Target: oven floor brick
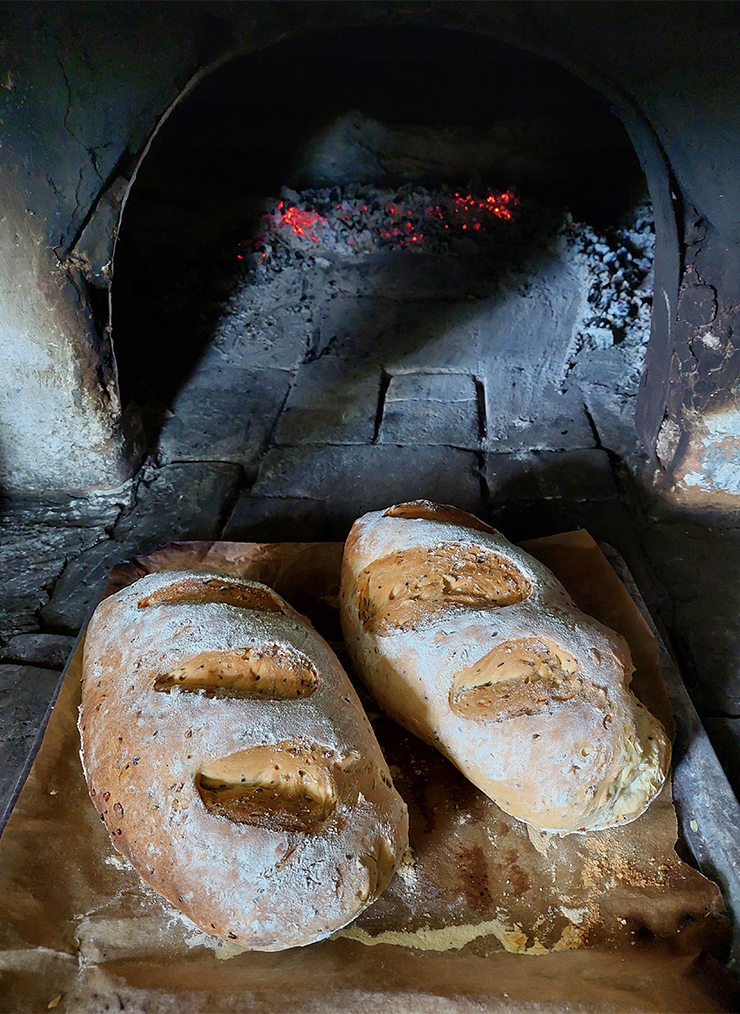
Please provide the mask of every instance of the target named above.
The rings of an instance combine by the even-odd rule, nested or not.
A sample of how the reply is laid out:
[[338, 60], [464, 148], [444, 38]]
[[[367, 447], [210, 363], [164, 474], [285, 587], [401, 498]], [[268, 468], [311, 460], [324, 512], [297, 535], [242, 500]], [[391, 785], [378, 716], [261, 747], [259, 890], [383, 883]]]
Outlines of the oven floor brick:
[[113, 529], [113, 538], [105, 539], [69, 561], [55, 585], [51, 598], [41, 611], [41, 620], [47, 630], [69, 634], [76, 633], [84, 621], [92, 603], [113, 566], [172, 541], [219, 538], [224, 517], [229, 514], [238, 491], [242, 473], [238, 466], [212, 462], [172, 464], [159, 468], [149, 465], [143, 469], [137, 487], [135, 504]]
[[486, 454], [484, 472], [490, 496], [495, 500], [504, 501], [510, 499], [538, 500], [565, 499], [576, 501], [613, 500], [619, 497], [609, 456], [604, 450], [584, 448], [570, 451], [526, 451], [515, 454]]
[[250, 298], [254, 287], [245, 286], [232, 303], [230, 313], [222, 318], [215, 335], [213, 348], [208, 357], [209, 362], [227, 361], [235, 367], [251, 370], [266, 369], [294, 370], [304, 359], [312, 344], [315, 330], [314, 315], [310, 304], [301, 301], [300, 284], [288, 305], [279, 305], [286, 297], [274, 294], [266, 313], [261, 302], [267, 298], [267, 293], [261, 293], [258, 286], [254, 295], [262, 299]]
[[380, 386], [380, 371], [372, 367], [364, 369], [352, 365], [345, 360], [332, 357], [323, 357], [299, 368], [278, 423], [274, 440], [278, 445], [313, 444], [369, 444], [373, 441]]
[[338, 507], [342, 505], [361, 506], [360, 513], [406, 500], [421, 498], [454, 503], [465, 509], [479, 510], [483, 507], [477, 454], [445, 447], [345, 446], [305, 445], [271, 450], [265, 455], [252, 494], [257, 497], [285, 497], [321, 500]]
[[280, 369], [245, 370], [229, 366], [221, 369], [212, 368], [198, 373], [182, 390], [174, 403], [172, 415], [165, 420], [160, 434], [158, 456], [163, 463], [208, 461], [241, 464], [248, 470], [255, 470], [269, 434], [279, 414], [291, 384], [291, 374]]
[[329, 277], [338, 297], [365, 297], [390, 300], [406, 300], [412, 293], [414, 298], [421, 300], [457, 299], [473, 292], [489, 293], [496, 290], [499, 280], [494, 271], [477, 256], [430, 254], [420, 255], [403, 251], [388, 251], [370, 253], [360, 258], [339, 258], [319, 272], [309, 272], [307, 296], [314, 298], [322, 293]]
[[232, 513], [225, 526], [222, 538], [227, 541], [248, 541], [265, 542], [344, 541], [353, 523], [364, 511], [361, 505], [343, 502], [338, 504], [316, 499], [284, 497], [256, 497], [244, 492], [237, 501]]
[[0, 653], [0, 657], [4, 662], [38, 666], [62, 671], [70, 654], [76, 638], [70, 635], [45, 633], [29, 633], [16, 635], [10, 639], [5, 647]]
[[396, 341], [398, 304], [390, 299], [373, 296], [354, 298], [339, 296], [327, 299], [325, 294], [324, 299], [319, 301], [320, 322], [315, 345], [310, 354], [314, 357], [330, 354], [362, 366], [368, 362], [378, 364], [382, 362], [385, 350], [393, 347]]
[[224, 515], [236, 495], [240, 483], [241, 471], [238, 466], [214, 462], [173, 463], [158, 469], [151, 467], [145, 470], [137, 488], [135, 506], [114, 526], [114, 540], [138, 553], [147, 552], [164, 543], [174, 540], [205, 540], [218, 538]]
[[0, 540], [4, 539], [4, 535], [24, 525], [69, 529], [73, 528], [101, 530], [110, 528], [115, 524], [124, 509], [130, 506], [133, 493], [134, 480], [128, 480], [120, 488], [110, 491], [93, 490], [74, 494], [62, 491], [39, 494], [15, 495], [0, 499]]
[[51, 598], [41, 609], [40, 620], [45, 629], [72, 635], [76, 634], [84, 623], [92, 604], [104, 585], [106, 577], [114, 566], [134, 556], [135, 552], [124, 544], [107, 539], [82, 553], [68, 562], [55, 584]]
[[635, 438], [634, 417], [634, 392], [638, 386], [643, 362], [642, 346], [626, 341], [605, 349], [592, 350], [584, 354], [569, 379], [575, 382], [587, 406], [602, 444], [626, 459], [633, 451]]
[[3, 578], [0, 594], [0, 634], [4, 640], [16, 634], [37, 631], [39, 625], [38, 610], [48, 602], [50, 592], [69, 559], [75, 557], [101, 538], [101, 532], [95, 529], [32, 524], [28, 521], [13, 523], [6, 517], [0, 527], [0, 568]]
[[537, 406], [530, 402], [528, 407], [521, 406], [515, 410], [513, 406], [518, 404], [516, 388], [524, 374], [512, 377], [508, 390], [498, 384], [493, 388], [486, 382], [486, 435], [483, 446], [490, 452], [514, 452], [534, 450], [549, 451], [562, 451], [596, 447], [596, 438], [579, 392], [571, 389], [566, 395], [553, 387], [540, 389]]
[[380, 350], [385, 368], [392, 373], [437, 369], [478, 375], [483, 371], [484, 345], [490, 318], [490, 309], [488, 301], [468, 300], [407, 303], [400, 305], [398, 313], [398, 337], [394, 345]]
[[422, 373], [411, 373], [391, 377], [385, 396], [378, 439], [380, 444], [396, 444], [400, 446], [431, 445], [444, 445], [461, 448], [476, 449], [480, 447], [482, 422], [479, 416], [479, 399], [475, 380], [471, 375]]
[[530, 451], [513, 454], [484, 455], [484, 473], [487, 489], [487, 519], [513, 541], [518, 541], [583, 528], [597, 540], [606, 542], [619, 551], [648, 598], [654, 598], [648, 591], [651, 585], [639, 543], [638, 532], [640, 525], [634, 509], [628, 508], [616, 482], [609, 455], [601, 449], [584, 448], [559, 452]]

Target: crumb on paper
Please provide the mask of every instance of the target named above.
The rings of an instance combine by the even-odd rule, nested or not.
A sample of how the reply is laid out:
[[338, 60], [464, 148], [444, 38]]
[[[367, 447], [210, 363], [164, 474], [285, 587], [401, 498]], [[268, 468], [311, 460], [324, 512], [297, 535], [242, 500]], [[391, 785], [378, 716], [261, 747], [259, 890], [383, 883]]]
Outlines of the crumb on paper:
[[117, 853], [102, 857], [105, 864], [118, 869], [124, 869], [128, 864], [126, 858]]
[[546, 857], [552, 841], [553, 835], [543, 831], [534, 828], [527, 824], [526, 829], [530, 841], [538, 853]]
[[698, 824], [696, 820], [692, 819], [690, 822], [690, 827], [693, 832], [697, 832], [699, 828]]
[[586, 942], [586, 936], [584, 930], [577, 927], [570, 923], [563, 929], [560, 939], [555, 944], [552, 950], [556, 952], [566, 950], [573, 950], [583, 948]]
[[407, 847], [400, 865], [397, 870], [397, 874], [407, 887], [412, 887], [416, 886], [418, 879], [415, 859], [410, 847]]
[[246, 952], [248, 949], [238, 945], [225, 941], [219, 941], [213, 948], [213, 952], [216, 959], [222, 961], [228, 960]]
[[560, 910], [565, 917], [572, 923], [576, 925], [580, 925], [588, 913], [588, 907], [578, 908], [571, 908], [561, 905]]
[[59, 995], [52, 999], [47, 1005], [47, 1009], [52, 1009], [58, 1005], [62, 998], [63, 993]]

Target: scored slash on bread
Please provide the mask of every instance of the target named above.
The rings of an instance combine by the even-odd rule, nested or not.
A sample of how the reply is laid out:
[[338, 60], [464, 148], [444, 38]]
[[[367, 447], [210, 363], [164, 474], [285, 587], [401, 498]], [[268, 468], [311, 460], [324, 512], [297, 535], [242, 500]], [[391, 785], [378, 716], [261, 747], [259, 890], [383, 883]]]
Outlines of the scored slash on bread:
[[633, 667], [625, 639], [577, 609], [563, 586], [546, 567], [480, 520], [456, 508], [417, 501], [366, 514], [352, 527], [343, 556], [340, 607], [345, 641], [356, 670], [391, 717], [438, 749], [505, 811], [544, 831], [562, 834], [601, 830], [637, 819], [660, 789], [669, 769], [670, 743], [661, 725], [628, 689]]
[[274, 950], [311, 943], [346, 925], [381, 894], [400, 863], [408, 842], [408, 817], [356, 692], [329, 646], [289, 604], [265, 585], [211, 573], [166, 571], [146, 576], [101, 602], [86, 633], [80, 715], [81, 757], [91, 796], [117, 849], [131, 861], [144, 880], [207, 932], [251, 949]]

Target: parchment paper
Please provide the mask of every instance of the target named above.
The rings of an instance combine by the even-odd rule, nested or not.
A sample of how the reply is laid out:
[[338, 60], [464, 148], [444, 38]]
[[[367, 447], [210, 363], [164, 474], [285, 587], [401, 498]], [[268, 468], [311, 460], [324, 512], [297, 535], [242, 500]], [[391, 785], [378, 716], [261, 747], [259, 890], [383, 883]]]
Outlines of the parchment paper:
[[[718, 888], [676, 856], [676, 818], [668, 785], [644, 816], [620, 830], [561, 838], [537, 833], [502, 812], [437, 753], [381, 714], [366, 690], [358, 686], [411, 818], [409, 857], [382, 897], [354, 923], [323, 943], [276, 954], [241, 952], [203, 933], [146, 886], [113, 847], [88, 798], [79, 762], [76, 724], [81, 659], [78, 654], [68, 672], [41, 749], [0, 844], [0, 969], [0, 1010], [270, 1011], [425, 1012], [481, 1010], [618, 1011], [709, 1011], [734, 1009], [733, 988], [718, 963], [729, 941], [728, 925]], [[340, 543], [286, 544], [177, 543], [113, 571], [109, 592], [150, 571], [185, 567], [238, 574], [267, 582], [310, 618], [347, 664], [337, 617]], [[617, 629], [630, 642], [636, 667], [634, 691], [671, 730], [672, 720], [658, 664], [658, 646], [631, 599], [592, 539], [581, 531], [525, 544], [559, 576], [581, 608]]]

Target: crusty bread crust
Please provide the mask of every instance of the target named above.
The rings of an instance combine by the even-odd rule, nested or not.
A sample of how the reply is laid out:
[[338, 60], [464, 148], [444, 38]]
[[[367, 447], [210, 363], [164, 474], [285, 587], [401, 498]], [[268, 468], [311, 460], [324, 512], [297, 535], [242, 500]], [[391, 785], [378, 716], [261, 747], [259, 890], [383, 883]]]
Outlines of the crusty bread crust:
[[117, 849], [130, 859], [144, 880], [207, 932], [251, 949], [276, 950], [318, 941], [352, 920], [383, 891], [401, 860], [408, 841], [408, 817], [361, 704], [332, 650], [304, 619], [268, 587], [226, 576], [197, 572], [164, 572], [150, 575], [106, 599], [96, 610], [86, 635], [80, 716], [81, 756], [91, 796]]
[[600, 830], [632, 821], [644, 811], [664, 783], [670, 760], [670, 744], [662, 726], [628, 690], [632, 669], [629, 647], [620, 635], [579, 611], [552, 572], [485, 524], [459, 510], [422, 501], [367, 514], [353, 525], [344, 552], [340, 605], [346, 644], [357, 670], [387, 712], [402, 725], [442, 751], [475, 784], [507, 812], [541, 830], [563, 834]]

